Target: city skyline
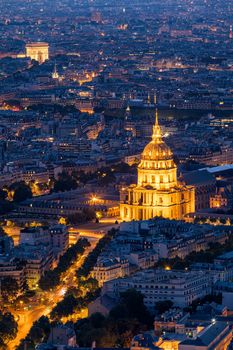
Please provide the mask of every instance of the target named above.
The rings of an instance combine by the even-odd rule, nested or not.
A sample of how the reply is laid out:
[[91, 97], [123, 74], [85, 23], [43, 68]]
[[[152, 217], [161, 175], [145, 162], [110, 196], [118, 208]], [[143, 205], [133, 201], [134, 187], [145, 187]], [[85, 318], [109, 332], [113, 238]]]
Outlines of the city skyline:
[[101, 350], [232, 350], [233, 343], [233, 134], [233, 2], [228, 0], [118, 0], [0, 0], [0, 305], [0, 350], [89, 350], [95, 348]]

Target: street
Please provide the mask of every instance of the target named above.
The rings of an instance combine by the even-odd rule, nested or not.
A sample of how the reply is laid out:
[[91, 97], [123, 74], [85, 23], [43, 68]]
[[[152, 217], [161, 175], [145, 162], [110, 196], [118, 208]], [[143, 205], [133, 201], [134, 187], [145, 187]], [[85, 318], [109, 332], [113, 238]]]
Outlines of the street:
[[87, 248], [81, 258], [76, 261], [61, 277], [61, 282], [59, 286], [53, 290], [44, 292], [40, 292], [39, 300], [31, 302], [30, 309], [25, 309], [22, 305], [22, 310], [18, 311], [10, 308], [10, 312], [15, 316], [16, 320], [18, 319], [18, 333], [16, 338], [8, 343], [8, 350], [14, 350], [17, 345], [18, 347], [20, 340], [25, 338], [34, 322], [39, 319], [42, 315], [46, 316], [49, 315], [53, 308], [58, 302], [62, 300], [64, 295], [69, 287], [76, 286], [76, 278], [75, 273], [78, 268], [81, 267], [84, 260], [87, 256], [95, 247], [99, 240], [103, 235], [103, 234], [94, 235], [90, 237], [83, 232], [82, 232], [81, 236], [90, 240], [91, 246]]

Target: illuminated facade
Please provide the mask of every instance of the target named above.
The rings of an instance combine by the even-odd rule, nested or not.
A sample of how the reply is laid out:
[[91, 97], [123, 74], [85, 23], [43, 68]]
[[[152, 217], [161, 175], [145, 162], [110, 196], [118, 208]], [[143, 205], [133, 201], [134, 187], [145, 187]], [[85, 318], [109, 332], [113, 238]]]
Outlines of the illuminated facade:
[[41, 64], [45, 62], [45, 61], [49, 59], [49, 44], [44, 42], [39, 42], [35, 43], [30, 43], [26, 45], [26, 56], [32, 58], [30, 59], [35, 60], [37, 61]]
[[181, 220], [185, 214], [195, 211], [195, 190], [193, 186], [185, 186], [177, 181], [177, 168], [174, 162], [172, 153], [169, 147], [163, 141], [160, 127], [158, 123], [158, 115], [156, 111], [156, 122], [153, 128], [153, 133], [151, 142], [144, 148], [138, 168], [138, 179], [137, 184], [130, 185], [127, 189], [122, 189], [121, 196], [120, 212], [122, 220], [128, 221], [133, 220], [146, 220], [158, 216], [166, 218]]

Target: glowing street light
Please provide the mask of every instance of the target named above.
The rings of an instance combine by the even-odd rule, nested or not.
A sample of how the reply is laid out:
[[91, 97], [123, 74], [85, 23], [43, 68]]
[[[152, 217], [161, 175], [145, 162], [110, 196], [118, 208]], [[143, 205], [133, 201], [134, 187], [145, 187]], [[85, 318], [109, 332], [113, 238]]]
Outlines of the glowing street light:
[[169, 266], [165, 266], [165, 270], [168, 271], [172, 270], [171, 269], [171, 267]]
[[91, 198], [91, 202], [93, 203], [94, 206], [99, 200], [99, 198], [95, 195], [94, 194]]

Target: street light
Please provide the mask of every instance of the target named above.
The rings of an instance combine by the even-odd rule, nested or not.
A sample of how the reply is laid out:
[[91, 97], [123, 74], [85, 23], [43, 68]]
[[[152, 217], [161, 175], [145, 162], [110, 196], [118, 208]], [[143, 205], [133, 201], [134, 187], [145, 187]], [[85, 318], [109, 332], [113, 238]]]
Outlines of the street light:
[[165, 266], [165, 270], [168, 271], [172, 270], [171, 269], [171, 267], [169, 266]]
[[99, 198], [95, 195], [94, 194], [91, 198], [91, 201], [94, 206], [99, 200]]

